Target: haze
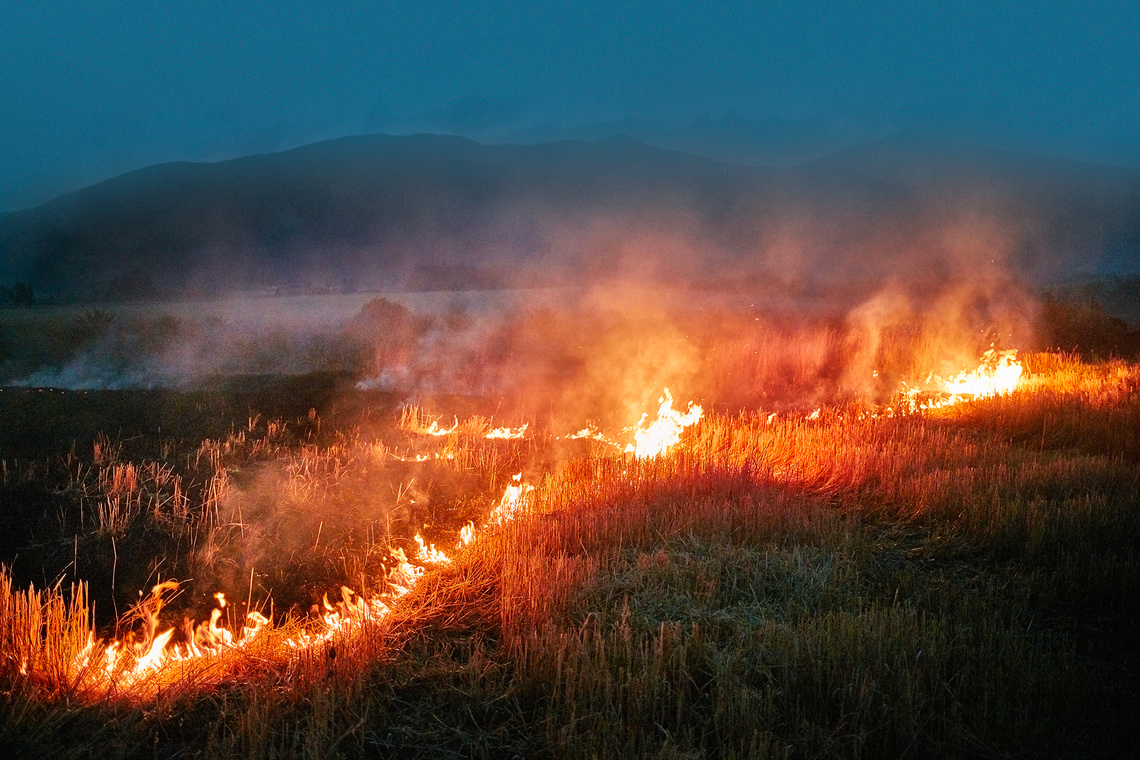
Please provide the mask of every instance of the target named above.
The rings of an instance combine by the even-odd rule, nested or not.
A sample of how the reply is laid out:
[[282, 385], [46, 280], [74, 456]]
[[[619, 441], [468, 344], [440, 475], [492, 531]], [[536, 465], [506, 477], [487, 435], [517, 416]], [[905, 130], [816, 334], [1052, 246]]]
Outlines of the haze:
[[551, 9], [530, 3], [324, 3], [284, 0], [274, 3], [72, 2], [0, 3], [0, 210], [20, 209], [142, 166], [169, 161], [211, 161], [273, 151], [349, 134], [430, 132], [461, 135], [485, 142], [531, 142], [628, 134], [651, 143], [751, 164], [791, 164], [902, 131], [1115, 165], [1140, 166], [1140, 46], [1140, 6], [1125, 2], [1000, 4], [825, 3], [576, 3]]

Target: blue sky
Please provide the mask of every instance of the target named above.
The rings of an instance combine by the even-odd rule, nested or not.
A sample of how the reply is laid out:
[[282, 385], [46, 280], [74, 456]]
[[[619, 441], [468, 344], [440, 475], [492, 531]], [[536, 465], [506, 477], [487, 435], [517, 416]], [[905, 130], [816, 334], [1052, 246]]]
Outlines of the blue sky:
[[0, 0], [0, 209], [16, 209], [147, 164], [176, 160], [214, 160], [276, 150], [346, 134], [446, 132], [491, 142], [599, 137], [622, 130], [656, 143], [754, 163], [788, 163], [903, 130], [1108, 164], [1140, 165], [1140, 3], [1080, 3], [850, 2], [583, 2], [547, 5], [530, 2], [212, 2]]

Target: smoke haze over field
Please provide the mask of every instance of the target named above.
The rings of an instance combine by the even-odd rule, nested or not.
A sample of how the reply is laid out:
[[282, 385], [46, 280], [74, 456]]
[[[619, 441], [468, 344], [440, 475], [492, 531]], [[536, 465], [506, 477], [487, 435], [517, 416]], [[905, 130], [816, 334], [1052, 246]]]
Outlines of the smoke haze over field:
[[[669, 386], [678, 396], [725, 408], [814, 405], [840, 400], [887, 400], [906, 381], [967, 370], [989, 346], [1032, 348], [1037, 296], [1046, 284], [1078, 273], [1134, 266], [1140, 249], [1140, 171], [1116, 170], [898, 138], [787, 169], [755, 169], [657, 149], [631, 140], [490, 147], [454, 137], [353, 138], [218, 164], [157, 166], [2, 219], [3, 281], [22, 279], [38, 293], [76, 302], [58, 314], [39, 305], [39, 328], [9, 309], [0, 361], [5, 383], [79, 388], [188, 387], [223, 376], [334, 372], [411, 399], [452, 394], [490, 399], [503, 411], [578, 425], [584, 418], [629, 426]], [[423, 291], [456, 291], [454, 301], [422, 309]], [[410, 307], [371, 302], [377, 290]]]
[[0, 698], [0, 742], [16, 755], [210, 755], [844, 755], [996, 755], [1133, 755], [1140, 510], [1140, 2], [937, 2], [502, 2], [25, 0], [0, 4]]
[[[452, 296], [435, 300], [393, 294], [368, 300], [359, 311], [304, 324], [269, 319], [260, 323], [155, 313], [129, 316], [101, 310], [84, 311], [68, 319], [25, 325], [19, 341], [10, 341], [2, 384], [82, 389], [158, 387], [195, 388], [238, 376], [333, 372], [363, 391], [383, 391], [446, 415], [450, 398], [465, 397], [465, 405], [517, 421], [538, 418], [567, 433], [591, 420], [614, 429], [633, 425], [668, 386], [680, 401], [695, 400], [717, 409], [796, 408], [853, 400], [881, 402], [930, 373], [946, 376], [974, 367], [986, 348], [1033, 348], [1034, 299], [1009, 277], [948, 280], [942, 287], [895, 278], [874, 291], [841, 293], [823, 303], [732, 291], [652, 287], [620, 280], [584, 289], [502, 292], [494, 299]], [[279, 299], [250, 300], [251, 308]]]

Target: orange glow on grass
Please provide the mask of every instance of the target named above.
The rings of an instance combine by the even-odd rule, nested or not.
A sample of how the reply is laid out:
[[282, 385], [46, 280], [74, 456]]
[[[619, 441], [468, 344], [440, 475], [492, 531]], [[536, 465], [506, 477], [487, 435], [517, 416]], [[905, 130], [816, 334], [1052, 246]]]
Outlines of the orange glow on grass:
[[[179, 636], [174, 626], [159, 632], [159, 617], [168, 595], [179, 590], [178, 581], [166, 581], [153, 587], [150, 594], [131, 613], [142, 624], [140, 630], [101, 646], [91, 633], [86, 646], [71, 661], [72, 684], [85, 689], [112, 690], [123, 695], [142, 698], [180, 676], [173, 666], [195, 662], [208, 664], [224, 654], [245, 651], [264, 632], [273, 628], [272, 622], [258, 611], [250, 611], [237, 635], [221, 623], [227, 600], [222, 592], [214, 594], [217, 604], [209, 619], [195, 626], [188, 620]], [[391, 612], [394, 601], [410, 593], [429, 568], [450, 564], [452, 558], [416, 533], [416, 550], [410, 559], [401, 547], [390, 548], [391, 565], [386, 575], [386, 590], [365, 597], [342, 585], [339, 600], [331, 601], [326, 593], [311, 623], [299, 632], [273, 640], [277, 646], [297, 652], [329, 641], [335, 636], [356, 631], [367, 622], [383, 621]], [[523, 482], [521, 473], [514, 476], [486, 521], [484, 528], [509, 522], [520, 513], [533, 486]], [[460, 549], [474, 541], [476, 530], [473, 521], [460, 529], [455, 547]]]

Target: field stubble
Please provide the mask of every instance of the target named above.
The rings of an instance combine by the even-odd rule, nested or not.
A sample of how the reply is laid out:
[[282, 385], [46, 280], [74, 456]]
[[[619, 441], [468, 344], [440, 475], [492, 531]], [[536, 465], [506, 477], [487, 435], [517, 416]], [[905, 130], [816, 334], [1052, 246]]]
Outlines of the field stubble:
[[[3, 485], [9, 495], [40, 487], [48, 515], [24, 515], [35, 548], [63, 536], [59, 549], [42, 548], [40, 591], [20, 589], [6, 570], [0, 595], [1, 742], [18, 755], [321, 757], [339, 756], [776, 757], [1111, 757], [1133, 752], [1138, 677], [1135, 600], [1140, 597], [1137, 366], [1118, 363], [1083, 365], [1065, 356], [1033, 355], [1023, 388], [1009, 396], [890, 416], [856, 405], [825, 408], [814, 421], [796, 413], [712, 415], [686, 432], [682, 445], [667, 456], [638, 461], [592, 441], [556, 441], [548, 431], [513, 441], [480, 438], [489, 420], [436, 437], [417, 436], [396, 425], [333, 426], [313, 414], [283, 423], [254, 416], [222, 438], [164, 444], [160, 457], [129, 459], [104, 435], [88, 455], [5, 463]], [[72, 664], [94, 627], [86, 587], [62, 582], [83, 577], [112, 589], [95, 595], [117, 607], [113, 589], [140, 588], [161, 578], [193, 578], [193, 592], [168, 609], [201, 618], [217, 588], [236, 600], [231, 624], [252, 605], [276, 619], [252, 644], [167, 674], [142, 698], [110, 688], [90, 689]], [[341, 583], [361, 589], [383, 585], [393, 544], [414, 552], [414, 530], [445, 546], [463, 523], [486, 516], [516, 471], [534, 485], [518, 518], [484, 530], [445, 565], [432, 567], [386, 617], [295, 652], [281, 643], [303, 627], [306, 605]]]

